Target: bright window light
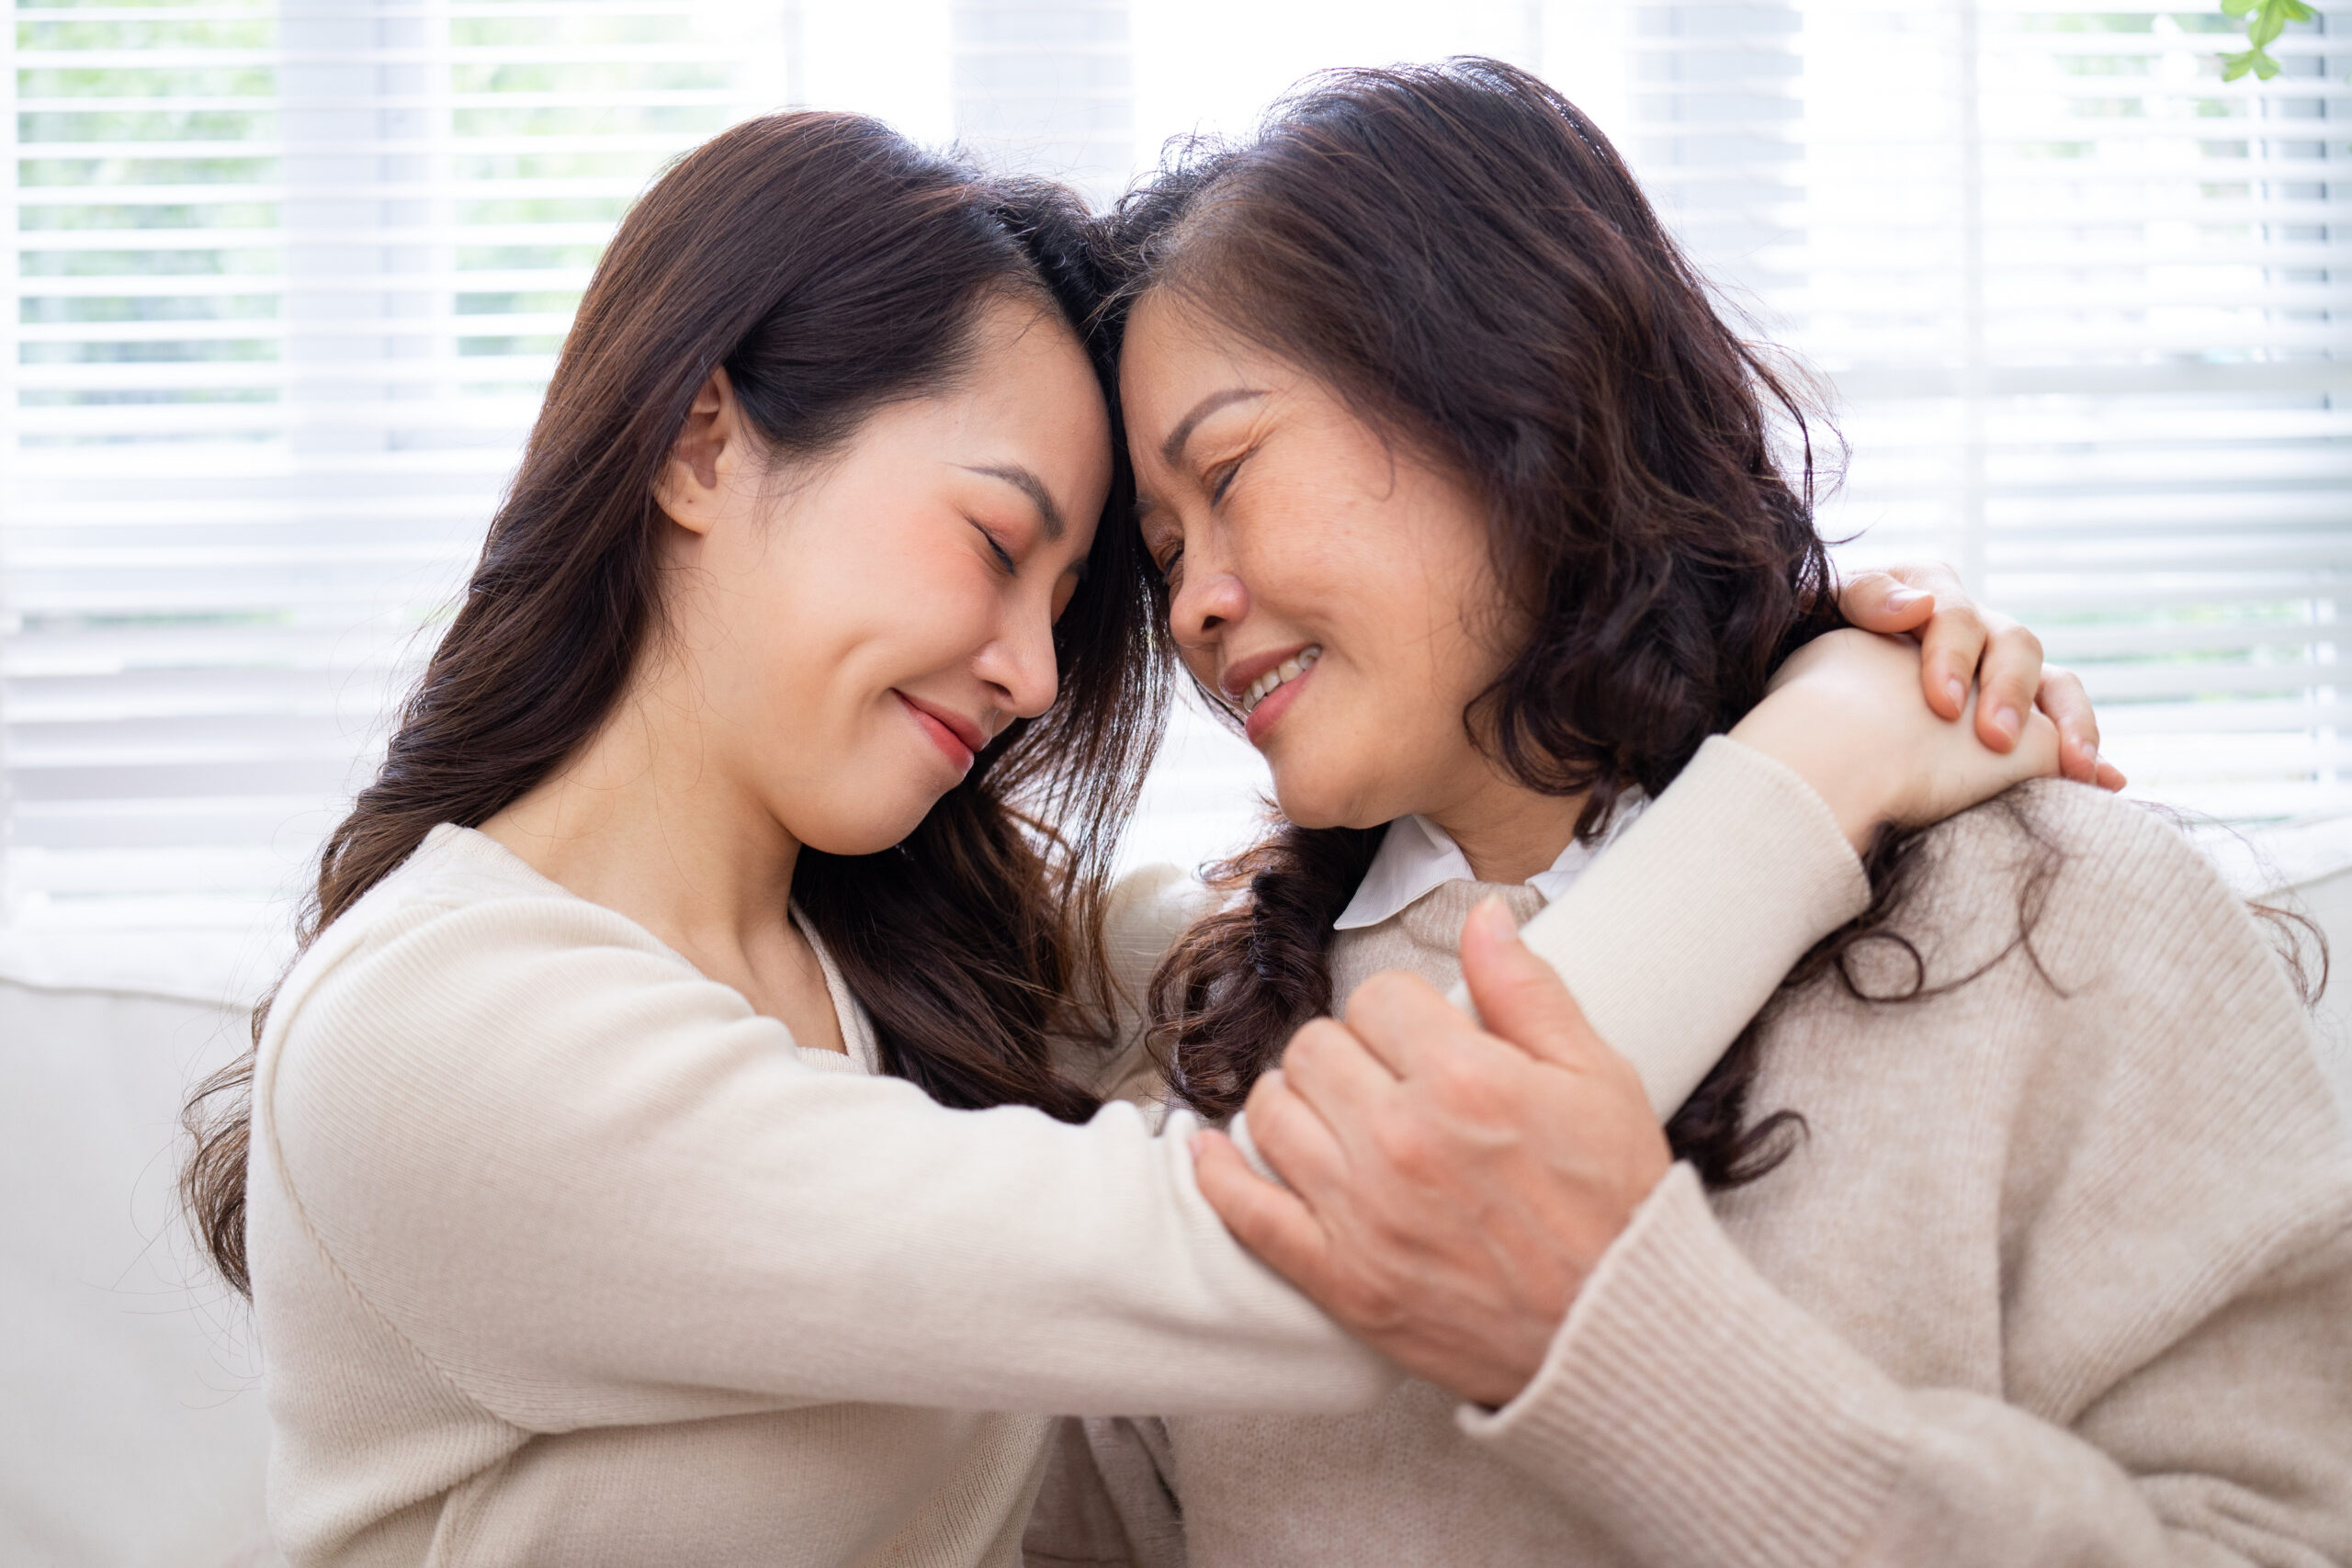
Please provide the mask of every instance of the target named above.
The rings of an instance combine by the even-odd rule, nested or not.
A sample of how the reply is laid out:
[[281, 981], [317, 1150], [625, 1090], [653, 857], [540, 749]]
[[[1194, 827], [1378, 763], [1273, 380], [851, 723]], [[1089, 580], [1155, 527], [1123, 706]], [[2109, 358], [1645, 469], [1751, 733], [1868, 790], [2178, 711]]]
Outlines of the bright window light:
[[[2143, 793], [2238, 820], [2305, 817], [2352, 807], [2343, 665], [2352, 558], [2352, 6], [2332, 5], [2275, 46], [2277, 79], [2220, 80], [2228, 27], [2217, 6], [1826, 0], [1710, 4], [1380, 0], [204, 0], [183, 6], [16, 3], [7, 40], [9, 300], [0, 444], [0, 931], [277, 931], [319, 839], [374, 762], [391, 708], [445, 621], [598, 253], [631, 198], [666, 161], [736, 118], [792, 104], [851, 108], [1112, 197], [1171, 134], [1244, 134], [1271, 98], [1311, 69], [1486, 52], [1541, 71], [1592, 110], [1736, 310], [1822, 375], [1852, 459], [1822, 522], [1851, 562], [1927, 554], [1955, 561], [1986, 600], [2030, 620], [2098, 698], [2111, 753]], [[1179, 722], [1129, 852], [1199, 861], [1248, 835], [1264, 773], [1248, 750], [1195, 712]]]

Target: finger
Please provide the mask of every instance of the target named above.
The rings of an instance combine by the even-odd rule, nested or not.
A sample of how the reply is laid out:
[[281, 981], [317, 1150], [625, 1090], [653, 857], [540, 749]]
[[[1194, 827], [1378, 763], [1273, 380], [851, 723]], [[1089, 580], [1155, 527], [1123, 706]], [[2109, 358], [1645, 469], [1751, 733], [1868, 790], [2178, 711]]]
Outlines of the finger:
[[[1337, 1125], [1366, 1116], [1373, 1106], [1395, 1091], [1398, 1076], [1370, 1050], [1352, 1027], [1330, 1019], [1318, 1019], [1299, 1029], [1281, 1060], [1282, 1083], [1304, 1099], [1326, 1122]], [[1459, 1013], [1452, 1013], [1458, 1025], [1462, 1021]]]
[[1871, 570], [1846, 581], [1838, 590], [1838, 607], [1846, 621], [1861, 628], [1883, 633], [1910, 632], [1924, 624], [1935, 610], [1935, 594], [1912, 585], [1892, 572]]
[[2008, 758], [2013, 778], [2060, 777], [2060, 739], [2055, 727], [2045, 715], [2030, 710], [2018, 742]]
[[2111, 792], [2121, 791], [2128, 783], [2127, 777], [2116, 767], [2102, 759], [2098, 764], [2093, 782], [2102, 788]]
[[1202, 1194], [1236, 1238], [1271, 1267], [1312, 1294], [1329, 1275], [1329, 1239], [1307, 1204], [1295, 1193], [1264, 1180], [1252, 1170], [1230, 1139], [1216, 1131], [1203, 1131], [1192, 1142], [1195, 1179]]
[[[1921, 681], [1929, 707], [1944, 718], [1958, 719], [1965, 707], [1989, 634], [1983, 618], [1972, 602], [1939, 594], [1937, 610], [1919, 634], [1921, 648]], [[2006, 752], [2007, 744], [1994, 748]]]
[[1940, 603], [1957, 604], [1973, 603], [1972, 597], [1965, 591], [1957, 570], [1947, 563], [1937, 560], [1893, 563], [1883, 569], [1885, 574], [1911, 588], [1935, 595]]
[[1982, 659], [1978, 678], [1984, 694], [1978, 706], [1977, 735], [1992, 750], [2005, 753], [2017, 744], [2034, 705], [2034, 696], [2042, 683], [2043, 654], [2040, 638], [2027, 627], [2000, 616], [1987, 616], [1989, 637]]
[[1476, 1024], [1419, 976], [1399, 971], [1376, 974], [1357, 987], [1347, 1004], [1347, 1030], [1397, 1078], [1409, 1078], [1427, 1071], [1432, 1055], [1459, 1048], [1464, 1038], [1476, 1035]]
[[1321, 1192], [1347, 1180], [1350, 1163], [1339, 1132], [1318, 1113], [1315, 1107], [1294, 1090], [1283, 1069], [1276, 1068], [1263, 1074], [1252, 1089], [1245, 1108], [1250, 1142], [1283, 1181], [1297, 1190]]
[[1517, 1045], [1539, 1060], [1563, 1066], [1584, 1067], [1608, 1048], [1592, 1030], [1558, 973], [1524, 944], [1500, 899], [1490, 897], [1475, 908], [1465, 923], [1460, 944], [1464, 977], [1487, 1032]]
[[2097, 717], [2081, 681], [2073, 672], [2045, 664], [2036, 704], [2055, 724], [2061, 736], [2061, 765], [2064, 775], [2077, 782], [2095, 783], [2098, 777], [2099, 732]]

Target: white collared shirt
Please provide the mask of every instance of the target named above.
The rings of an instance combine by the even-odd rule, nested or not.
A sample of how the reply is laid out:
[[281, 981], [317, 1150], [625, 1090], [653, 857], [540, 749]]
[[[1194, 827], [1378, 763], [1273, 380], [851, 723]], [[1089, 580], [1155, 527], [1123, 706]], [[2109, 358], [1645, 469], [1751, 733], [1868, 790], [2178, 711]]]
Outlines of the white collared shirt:
[[[1476, 879], [1465, 855], [1445, 830], [1425, 816], [1412, 815], [1392, 821], [1369, 869], [1348, 906], [1334, 923], [1334, 930], [1345, 931], [1380, 925], [1447, 881]], [[1526, 880], [1548, 903], [1557, 899], [1593, 860], [1640, 812], [1647, 799], [1637, 791], [1628, 791], [1598, 844], [1572, 840], [1551, 867]]]

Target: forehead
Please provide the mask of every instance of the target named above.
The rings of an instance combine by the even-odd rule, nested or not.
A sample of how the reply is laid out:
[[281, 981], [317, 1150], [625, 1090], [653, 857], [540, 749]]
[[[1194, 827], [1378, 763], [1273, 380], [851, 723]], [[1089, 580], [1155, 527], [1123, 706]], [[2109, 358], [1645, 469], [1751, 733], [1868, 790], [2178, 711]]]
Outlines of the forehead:
[[1053, 310], [1023, 300], [992, 301], [974, 326], [970, 363], [947, 390], [946, 400], [962, 401], [1000, 421], [1043, 417], [1066, 417], [1073, 402], [1102, 408], [1103, 399], [1091, 362], [1075, 332]]
[[1203, 400], [1226, 391], [1277, 392], [1296, 378], [1288, 367], [1193, 306], [1159, 294], [1146, 295], [1130, 318], [1120, 355], [1121, 395], [1129, 443], [1139, 469], [1163, 466], [1170, 435], [1201, 415]]
[[1042, 471], [1058, 488], [1108, 482], [1110, 417], [1093, 367], [1074, 333], [1057, 314], [1019, 302], [996, 305], [977, 328], [973, 360], [957, 380], [928, 402], [955, 462], [967, 468], [1015, 462]]

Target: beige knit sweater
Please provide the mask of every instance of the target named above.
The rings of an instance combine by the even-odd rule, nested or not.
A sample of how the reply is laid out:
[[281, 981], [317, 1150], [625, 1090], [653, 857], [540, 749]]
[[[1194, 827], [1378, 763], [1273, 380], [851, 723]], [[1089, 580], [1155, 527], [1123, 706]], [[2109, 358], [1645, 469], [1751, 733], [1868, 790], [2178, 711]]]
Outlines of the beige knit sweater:
[[[1871, 1006], [1825, 980], [1775, 1011], [1751, 1111], [1793, 1107], [1810, 1126], [1800, 1152], [1774, 1175], [1711, 1200], [1685, 1165], [1654, 1192], [1576, 1302], [1537, 1380], [1498, 1414], [1466, 1408], [1430, 1384], [1408, 1381], [1369, 1412], [1322, 1416], [1185, 1416], [1066, 1427], [1031, 1536], [1029, 1562], [1242, 1568], [1628, 1565], [1773, 1568], [2352, 1563], [2352, 1156], [2300, 1006], [2256, 924], [2171, 827], [2084, 787], [2042, 784], [1954, 820], [1931, 836], [1927, 879], [1897, 922], [1925, 956], [1931, 986], [1989, 971], [1927, 1001]], [[1383, 925], [1338, 939], [1334, 978], [1341, 996], [1377, 969], [1406, 966], [1449, 984], [1460, 917], [1489, 887], [1454, 882]], [[2018, 821], [2036, 823], [2060, 853], [2028, 952], [2010, 949], [2037, 850]], [[1860, 967], [1868, 986], [1893, 991], [1910, 976], [1897, 950], [1881, 943]]]
[[[257, 1061], [248, 1239], [272, 1421], [271, 1517], [280, 1548], [299, 1564], [1013, 1564], [1056, 1412], [1340, 1412], [1379, 1401], [1397, 1374], [1240, 1250], [1198, 1195], [1182, 1136], [1155, 1137], [1130, 1104], [1070, 1127], [1023, 1108], [956, 1113], [876, 1070], [871, 1025], [827, 964], [848, 1055], [808, 1049], [635, 924], [548, 881], [481, 833], [446, 827], [320, 938], [278, 994]], [[1826, 807], [1785, 769], [1720, 739], [1530, 935], [1577, 988], [1599, 1028], [1644, 1064], [1661, 1103], [1678, 1100], [1799, 951], [1860, 906], [1860, 873]], [[1165, 872], [1131, 881], [1119, 900], [1112, 989], [1125, 1001], [1199, 902]]]

